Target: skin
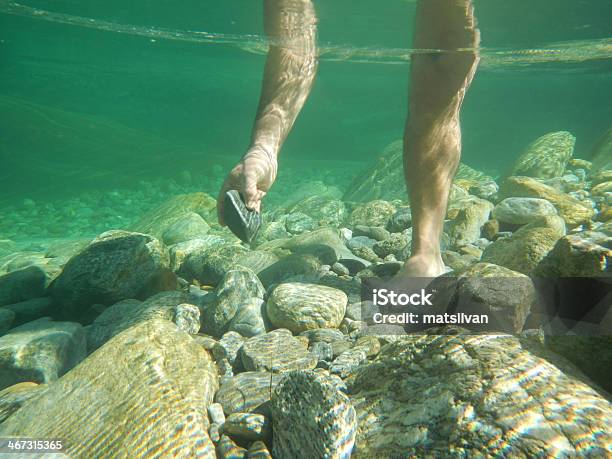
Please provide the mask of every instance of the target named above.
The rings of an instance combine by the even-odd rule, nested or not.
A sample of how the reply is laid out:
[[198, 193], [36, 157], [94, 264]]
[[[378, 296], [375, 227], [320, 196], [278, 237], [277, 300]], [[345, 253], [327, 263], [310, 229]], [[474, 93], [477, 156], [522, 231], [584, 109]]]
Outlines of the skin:
[[[412, 253], [393, 283], [416, 277], [435, 277], [445, 272], [440, 251], [440, 241], [452, 180], [458, 167], [461, 151], [460, 110], [466, 92], [474, 76], [479, 59], [477, 50], [480, 40], [471, 0], [418, 0], [413, 47], [420, 50], [436, 50], [412, 55], [408, 115], [404, 138], [404, 168], [413, 217]], [[223, 224], [223, 195], [229, 188], [241, 191], [248, 209], [261, 210], [261, 201], [275, 180], [278, 169], [277, 156], [311, 89], [317, 69], [316, 44], [316, 16], [311, 0], [265, 0], [265, 30], [271, 42], [265, 68], [260, 100], [250, 147], [242, 159], [229, 173], [219, 195], [218, 206], [219, 222]]]

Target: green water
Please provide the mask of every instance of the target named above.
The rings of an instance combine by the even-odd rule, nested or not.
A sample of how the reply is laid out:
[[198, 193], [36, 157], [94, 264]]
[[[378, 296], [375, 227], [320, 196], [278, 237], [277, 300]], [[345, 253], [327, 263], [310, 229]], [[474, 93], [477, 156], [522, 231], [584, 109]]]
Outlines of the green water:
[[[265, 52], [261, 2], [250, 0], [198, 1], [108, 1], [38, 0], [18, 4], [0, 0], [0, 178], [2, 182], [2, 202], [11, 204], [30, 197], [39, 200], [74, 197], [86, 190], [110, 190], [114, 187], [130, 188], [137, 180], [178, 178], [182, 170], [210, 176], [214, 164], [223, 171], [246, 150], [258, 98]], [[476, 12], [482, 34], [483, 60], [462, 112], [465, 163], [494, 174], [505, 169], [529, 142], [552, 130], [568, 130], [577, 137], [575, 156], [587, 158], [594, 143], [609, 126], [612, 115], [610, 92], [612, 3], [607, 0], [476, 0]], [[303, 161], [317, 160], [309, 167], [333, 171], [346, 162], [359, 167], [374, 157], [390, 142], [401, 137], [407, 106], [408, 59], [415, 7], [414, 1], [386, 0], [381, 2], [339, 0], [317, 3], [321, 60], [316, 84], [283, 150], [280, 182], [286, 169], [304, 167]], [[210, 180], [206, 191], [213, 193], [215, 181]]]

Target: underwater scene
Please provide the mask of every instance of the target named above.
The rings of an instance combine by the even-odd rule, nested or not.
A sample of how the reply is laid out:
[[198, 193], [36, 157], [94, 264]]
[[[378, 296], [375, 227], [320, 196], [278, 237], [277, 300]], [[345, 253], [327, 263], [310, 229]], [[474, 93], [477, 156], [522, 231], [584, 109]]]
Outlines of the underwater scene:
[[612, 458], [612, 3], [608, 0], [225, 0], [185, 1], [0, 0], [0, 458], [373, 458]]

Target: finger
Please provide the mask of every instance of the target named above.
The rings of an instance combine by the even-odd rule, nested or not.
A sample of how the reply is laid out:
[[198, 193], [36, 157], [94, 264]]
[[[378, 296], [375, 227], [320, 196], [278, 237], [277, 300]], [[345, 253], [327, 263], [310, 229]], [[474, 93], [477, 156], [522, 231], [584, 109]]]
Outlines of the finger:
[[260, 195], [259, 191], [257, 187], [257, 174], [253, 172], [247, 172], [244, 176], [244, 182], [243, 195], [246, 207], [251, 211], [257, 207], [260, 200]]

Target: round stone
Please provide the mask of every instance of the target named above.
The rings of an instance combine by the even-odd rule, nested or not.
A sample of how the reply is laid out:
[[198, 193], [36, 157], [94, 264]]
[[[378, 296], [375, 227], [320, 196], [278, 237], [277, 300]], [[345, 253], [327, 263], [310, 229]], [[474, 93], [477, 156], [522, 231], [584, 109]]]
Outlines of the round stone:
[[306, 330], [321, 328], [337, 328], [343, 319], [348, 301], [347, 295], [343, 291], [330, 287], [305, 283], [284, 283], [276, 287], [272, 293], [266, 305], [267, 315], [274, 326], [288, 329], [295, 333], [300, 333]]
[[511, 197], [503, 200], [493, 209], [493, 215], [497, 220], [505, 223], [518, 224], [526, 224], [545, 216], [557, 215], [557, 210], [549, 201], [539, 198]]

